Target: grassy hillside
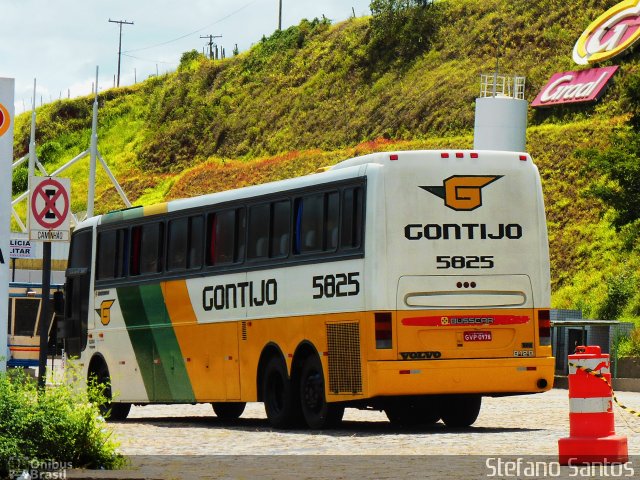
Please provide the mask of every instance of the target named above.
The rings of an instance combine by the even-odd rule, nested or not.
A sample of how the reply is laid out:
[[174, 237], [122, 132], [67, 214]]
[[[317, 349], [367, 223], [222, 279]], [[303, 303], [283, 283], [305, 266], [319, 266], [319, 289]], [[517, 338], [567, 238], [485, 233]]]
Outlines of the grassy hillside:
[[[325, 20], [302, 21], [299, 25], [258, 41], [249, 52], [214, 63], [192, 52], [184, 55], [178, 71], [128, 88], [112, 89], [100, 95], [99, 149], [135, 204], [143, 204], [254, 184], [309, 173], [355, 155], [383, 149], [463, 148], [472, 146], [474, 100], [479, 92], [479, 74], [495, 69], [497, 44], [501, 44], [500, 71], [527, 76], [527, 100], [532, 100], [553, 72], [576, 69], [570, 57], [574, 42], [587, 25], [617, 1], [501, 0], [441, 0], [426, 13], [435, 27], [421, 40], [422, 50], [411, 55], [391, 55], [380, 47], [370, 18], [358, 18], [334, 25]], [[635, 55], [623, 58], [614, 83], [600, 103], [586, 106], [529, 111], [528, 146], [541, 170], [547, 203], [555, 307], [582, 308], [587, 316], [640, 316], [640, 296], [635, 293], [640, 255], [616, 235], [609, 222], [607, 210], [597, 199], [584, 194], [599, 175], [588, 171], [576, 151], [590, 147], [607, 148], [611, 132], [624, 126], [633, 107], [625, 89], [638, 75], [639, 63]], [[38, 109], [38, 155], [50, 171], [89, 146], [92, 98], [58, 101]], [[74, 181], [73, 208], [84, 211], [86, 199], [86, 160], [68, 171]], [[122, 206], [118, 197], [101, 172], [96, 207], [98, 214]], [[16, 119], [15, 156], [26, 154], [29, 136], [29, 114]], [[393, 50], [404, 41], [398, 37], [387, 47]]]

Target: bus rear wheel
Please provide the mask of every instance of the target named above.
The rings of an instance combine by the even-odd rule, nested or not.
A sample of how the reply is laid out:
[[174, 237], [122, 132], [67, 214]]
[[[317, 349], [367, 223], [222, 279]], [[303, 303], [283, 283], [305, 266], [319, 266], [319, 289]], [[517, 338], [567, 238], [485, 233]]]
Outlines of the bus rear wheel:
[[402, 427], [425, 426], [433, 425], [439, 421], [441, 417], [441, 400], [437, 397], [411, 397], [404, 399], [396, 399], [387, 404], [384, 410], [390, 422], [395, 425]]
[[448, 427], [459, 428], [465, 428], [471, 426], [476, 420], [479, 414], [481, 406], [481, 401], [482, 397], [479, 395], [448, 395], [443, 397], [442, 406], [442, 420]]
[[244, 411], [246, 406], [246, 402], [214, 402], [211, 404], [214, 412], [219, 419], [225, 421], [229, 421], [238, 419]]
[[304, 360], [300, 381], [300, 394], [302, 411], [306, 424], [312, 429], [320, 429], [335, 426], [341, 422], [344, 412], [344, 407], [336, 404], [331, 404], [326, 401], [324, 377], [321, 363], [319, 359], [316, 355], [311, 355]]
[[267, 417], [271, 425], [276, 428], [290, 428], [296, 425], [301, 417], [299, 403], [296, 397], [295, 390], [287, 374], [286, 366], [282, 360], [277, 357], [273, 357], [267, 363], [263, 374], [262, 395], [265, 407]]

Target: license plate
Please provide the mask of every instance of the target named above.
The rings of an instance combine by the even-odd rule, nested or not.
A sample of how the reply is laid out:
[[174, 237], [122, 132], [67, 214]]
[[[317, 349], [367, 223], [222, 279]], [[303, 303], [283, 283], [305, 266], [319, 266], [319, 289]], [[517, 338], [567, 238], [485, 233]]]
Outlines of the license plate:
[[479, 341], [492, 341], [492, 331], [469, 331], [464, 333], [464, 341], [470, 342]]

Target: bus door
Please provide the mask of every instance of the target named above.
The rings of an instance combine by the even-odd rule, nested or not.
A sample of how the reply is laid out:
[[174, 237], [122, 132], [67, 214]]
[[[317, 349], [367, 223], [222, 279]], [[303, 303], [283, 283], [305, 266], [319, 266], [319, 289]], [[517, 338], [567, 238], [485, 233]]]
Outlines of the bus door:
[[89, 322], [92, 250], [93, 238], [93, 229], [89, 228], [74, 233], [71, 242], [68, 268], [66, 273], [64, 320], [59, 323], [58, 337], [63, 340], [65, 350], [69, 356], [79, 356], [86, 347]]

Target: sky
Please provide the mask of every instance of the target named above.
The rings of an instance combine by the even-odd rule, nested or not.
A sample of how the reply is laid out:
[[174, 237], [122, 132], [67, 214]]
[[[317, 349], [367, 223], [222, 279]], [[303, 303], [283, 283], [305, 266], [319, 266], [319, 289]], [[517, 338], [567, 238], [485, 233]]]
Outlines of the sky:
[[[213, 40], [231, 56], [236, 43], [241, 52], [278, 28], [278, 0], [0, 0], [0, 77], [15, 78], [15, 102], [16, 114], [31, 110], [34, 80], [36, 79], [36, 106], [69, 96], [74, 97], [90, 94], [99, 66], [99, 91], [113, 87], [117, 70], [119, 25], [108, 20], [126, 20], [134, 25], [122, 25], [122, 48], [120, 86], [130, 85], [156, 74], [174, 71], [183, 52], [195, 49], [201, 52], [208, 40], [199, 36], [223, 35]], [[335, 23], [347, 19], [355, 12], [356, 16], [369, 15], [369, 0], [282, 0], [282, 29], [299, 23], [302, 18], [312, 19], [324, 15]]]

